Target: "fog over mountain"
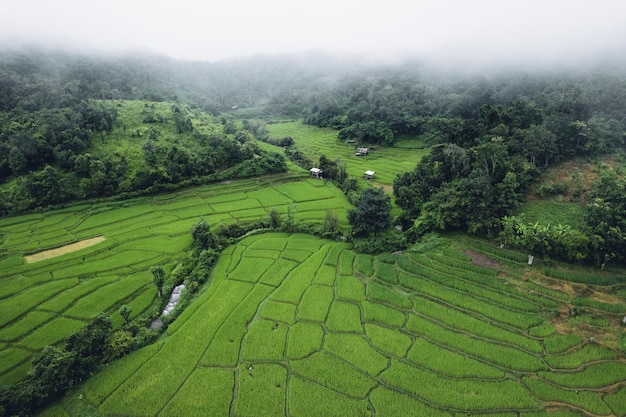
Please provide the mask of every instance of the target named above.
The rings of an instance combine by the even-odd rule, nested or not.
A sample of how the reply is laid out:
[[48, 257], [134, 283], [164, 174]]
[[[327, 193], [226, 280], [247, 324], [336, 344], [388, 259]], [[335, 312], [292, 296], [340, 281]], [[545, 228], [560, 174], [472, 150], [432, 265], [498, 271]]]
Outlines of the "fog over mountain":
[[147, 50], [186, 60], [213, 61], [257, 55], [279, 55], [315, 51], [344, 56], [364, 56], [370, 59], [398, 60], [412, 57], [459, 66], [496, 64], [539, 66], [587, 62], [623, 55], [626, 36], [626, 3], [618, 0], [571, 1], [563, 0], [534, 0], [518, 1], [484, 0], [467, 1], [461, 0], [426, 1], [392, 0], [370, 3], [353, 0], [340, 1], [322, 0], [306, 3], [283, 0], [232, 0], [219, 2], [144, 0], [130, 1], [22, 0], [18, 2], [4, 2], [0, 19], [0, 43], [6, 47], [34, 44], [98, 52]]

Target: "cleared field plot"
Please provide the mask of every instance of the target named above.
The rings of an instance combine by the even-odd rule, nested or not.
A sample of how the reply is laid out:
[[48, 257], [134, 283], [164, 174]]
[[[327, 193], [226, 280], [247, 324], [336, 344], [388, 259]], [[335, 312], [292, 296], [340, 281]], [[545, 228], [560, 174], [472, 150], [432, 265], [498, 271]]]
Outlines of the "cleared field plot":
[[[555, 335], [552, 312], [530, 313], [507, 308], [507, 298], [523, 299], [496, 287], [503, 283], [501, 276], [480, 275], [485, 282], [471, 281], [472, 285], [493, 289], [503, 301], [496, 304], [456, 285], [445, 285], [417, 274], [417, 267], [402, 268], [402, 255], [361, 256], [353, 254], [348, 245], [297, 234], [256, 234], [226, 249], [214, 268], [212, 282], [167, 329], [164, 338], [105, 367], [74, 394], [81, 394], [103, 417], [128, 416], [369, 416], [389, 416], [572, 417], [585, 413], [604, 416], [624, 414], [623, 401], [626, 366], [621, 353], [599, 342], [583, 343], [580, 335]], [[45, 305], [56, 308], [43, 311], [36, 306], [0, 330], [0, 380], [12, 381], [16, 372], [24, 372], [31, 353], [22, 343], [37, 343], [60, 317], [67, 321], [69, 311], [91, 311], [84, 301], [121, 282], [145, 279], [150, 290], [141, 288], [123, 299], [139, 303], [141, 293], [154, 298], [155, 289], [145, 271], [135, 271], [126, 276], [108, 273], [75, 282], [71, 288], [61, 288]], [[446, 262], [468, 265], [467, 258], [445, 253]], [[304, 261], [286, 259], [294, 250], [310, 254]], [[85, 286], [93, 280], [116, 278], [110, 284]], [[71, 406], [56, 407], [54, 413], [66, 410], [71, 417], [77, 414]], [[256, 275], [252, 281], [240, 280], [245, 269]], [[458, 267], [458, 280], [469, 282], [460, 275], [475, 272]], [[377, 273], [384, 269], [394, 279], [382, 280]], [[507, 283], [517, 278], [515, 269], [508, 271]], [[506, 324], [515, 316], [525, 325]], [[32, 287], [25, 287], [16, 296], [28, 293]], [[123, 297], [111, 290], [110, 299]], [[528, 327], [525, 319], [537, 325]], [[92, 299], [95, 305], [106, 302]]]
[[[59, 256], [77, 251], [97, 244], [105, 240], [105, 236], [100, 236], [94, 238], [85, 240], [67, 245], [58, 248], [47, 250], [31, 255], [25, 257], [26, 262], [33, 263], [41, 261]], [[58, 241], [64, 242], [68, 240], [68, 236], [64, 233]]]

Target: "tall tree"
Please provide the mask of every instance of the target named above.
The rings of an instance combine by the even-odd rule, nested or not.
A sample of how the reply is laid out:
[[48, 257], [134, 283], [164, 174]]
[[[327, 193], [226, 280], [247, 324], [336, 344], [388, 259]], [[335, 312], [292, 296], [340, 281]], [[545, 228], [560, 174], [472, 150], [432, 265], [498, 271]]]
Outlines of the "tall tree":
[[348, 211], [348, 219], [352, 228], [352, 232], [355, 237], [366, 237], [373, 233], [376, 235], [391, 228], [392, 222], [390, 197], [384, 193], [383, 188], [368, 188], [363, 191], [355, 209]]
[[162, 297], [162, 290], [165, 280], [165, 273], [164, 269], [162, 265], [155, 265], [150, 268], [150, 270], [153, 275], [153, 282], [154, 284], [157, 288], [159, 298], [160, 297]]

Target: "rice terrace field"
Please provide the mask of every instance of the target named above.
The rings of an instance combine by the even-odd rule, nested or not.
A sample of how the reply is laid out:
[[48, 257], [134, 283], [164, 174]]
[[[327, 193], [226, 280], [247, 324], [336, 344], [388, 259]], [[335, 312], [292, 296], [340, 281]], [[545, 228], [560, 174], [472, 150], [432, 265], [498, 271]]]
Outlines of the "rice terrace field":
[[[288, 204], [294, 207], [294, 219], [315, 223], [323, 222], [325, 210], [332, 210], [337, 214], [339, 222], [345, 226], [348, 204], [339, 190], [329, 184], [288, 174], [279, 176], [221, 184], [128, 202], [78, 206], [46, 213], [0, 219], [0, 234], [5, 238], [0, 247], [1, 284], [0, 289], [0, 383], [9, 384], [22, 378], [29, 366], [32, 354], [45, 346], [58, 344], [102, 311], [115, 313], [121, 304], [130, 305], [134, 318], [150, 307], [156, 294], [149, 268], [160, 263], [170, 270], [177, 264], [182, 252], [191, 244], [190, 227], [203, 217], [213, 225], [267, 217], [268, 210], [275, 208], [284, 214]], [[41, 257], [60, 250], [69, 252], [39, 260], [32, 257]], [[67, 244], [84, 244], [81, 250], [67, 250]], [[119, 327], [123, 323], [119, 314], [111, 314]], [[92, 246], [84, 245], [91, 240]]]
[[[515, 253], [493, 249], [492, 256], [501, 262], [498, 270], [473, 264], [458, 246], [450, 243], [425, 253], [371, 256], [353, 253], [346, 243], [331, 242], [307, 235], [274, 233], [251, 236], [228, 248], [215, 266], [213, 285], [168, 328], [167, 337], [112, 364], [91, 379], [81, 388], [81, 401], [105, 416], [400, 416], [533, 416], [625, 415], [626, 363], [608, 339], [593, 343], [575, 332], [560, 334], [550, 321], [568, 294], [541, 284], [512, 285], [505, 272], [515, 270]], [[481, 245], [468, 246], [476, 251]]]
[[294, 122], [268, 124], [269, 136], [278, 139], [288, 136], [293, 138], [298, 148], [313, 161], [317, 162], [322, 154], [331, 160], [338, 159], [346, 163], [347, 172], [351, 177], [362, 178], [366, 170], [375, 171], [376, 175], [371, 182], [376, 186], [382, 186], [389, 190], [397, 173], [411, 171], [423, 156], [430, 151], [417, 140], [406, 138], [400, 138], [393, 147], [378, 147], [374, 149], [370, 146], [368, 155], [358, 157], [354, 155], [358, 145], [367, 147], [367, 144], [348, 144], [337, 139], [337, 131], [329, 128], [320, 128], [303, 124], [298, 121]]
[[[211, 281], [157, 341], [106, 366], [62, 400], [41, 413], [43, 417], [90, 416], [313, 416], [573, 417], [578, 416], [626, 416], [626, 338], [620, 322], [626, 314], [624, 275], [596, 272], [605, 286], [588, 287], [589, 273], [570, 274], [562, 265], [527, 264], [527, 255], [463, 236], [435, 237], [403, 253], [372, 255], [355, 254], [349, 243], [326, 240], [310, 235], [272, 232], [247, 236], [224, 250], [214, 268]], [[57, 345], [102, 311], [110, 313], [117, 328], [124, 323], [117, 311], [121, 304], [131, 305], [133, 317], [148, 313], [157, 294], [149, 268], [160, 263], [169, 274], [191, 242], [190, 229], [201, 217], [213, 226], [267, 217], [269, 210], [292, 211], [297, 221], [322, 224], [327, 210], [335, 212], [342, 227], [347, 227], [346, 214], [351, 205], [332, 183], [308, 178], [308, 173], [299, 170], [287, 174], [204, 186], [136, 200], [79, 205], [50, 212], [0, 219], [0, 384], [8, 385], [25, 377], [33, 354], [48, 345]], [[271, 135], [292, 136], [309, 155], [346, 156], [350, 175], [359, 177], [365, 168], [382, 172], [377, 184], [390, 186], [396, 171], [412, 169], [423, 150], [376, 149], [369, 158], [349, 158], [353, 149], [329, 135], [316, 149], [298, 122], [271, 126]], [[29, 256], [64, 249], [35, 262]], [[67, 245], [91, 240], [92, 245], [67, 249]], [[315, 128], [310, 135], [325, 133]]]

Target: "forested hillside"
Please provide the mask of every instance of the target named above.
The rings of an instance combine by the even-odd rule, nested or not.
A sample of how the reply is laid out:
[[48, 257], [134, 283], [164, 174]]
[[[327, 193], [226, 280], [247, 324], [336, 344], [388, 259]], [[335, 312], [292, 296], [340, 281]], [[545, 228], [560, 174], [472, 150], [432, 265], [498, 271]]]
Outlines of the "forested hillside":
[[[568, 242], [576, 242], [572, 248], [556, 241], [547, 248], [531, 244], [523, 220], [512, 217], [534, 181], [545, 168], [576, 157], [592, 158], [608, 154], [619, 154], [624, 147], [626, 112], [626, 72], [623, 65], [615, 62], [586, 67], [535, 70], [467, 72], [430, 66], [413, 60], [394, 65], [352, 63], [317, 55], [205, 63], [175, 61], [161, 56], [89, 56], [47, 51], [6, 51], [0, 58], [0, 212], [10, 214], [80, 199], [151, 192], [228, 177], [253, 175], [285, 169], [280, 156], [263, 155], [253, 138], [267, 139], [264, 125], [286, 117], [337, 130], [338, 140], [390, 147], [403, 135], [416, 138], [433, 151], [412, 170], [398, 176], [394, 183], [395, 204], [404, 210], [394, 221], [406, 231], [410, 242], [431, 231], [459, 230], [496, 237], [504, 228], [508, 241], [542, 254], [603, 264], [612, 259], [622, 260], [623, 204], [617, 201], [623, 184], [620, 173], [603, 175], [605, 192], [598, 186], [588, 197], [602, 200], [603, 216], [592, 210], [580, 231], [568, 232]], [[249, 166], [230, 172], [224, 171], [246, 161]], [[297, 146], [290, 146], [289, 155], [298, 155]]]
[[217, 117], [218, 111], [211, 101], [211, 95], [203, 96], [192, 92], [191, 83], [184, 83], [185, 64], [176, 64], [164, 58], [157, 63], [154, 57], [132, 58], [102, 58], [35, 52], [7, 54], [0, 58], [1, 87], [0, 92], [0, 213], [9, 214], [83, 199], [153, 192], [186, 184], [285, 170], [284, 163], [280, 157], [262, 152], [255, 145], [250, 134], [236, 127], [232, 121]]

